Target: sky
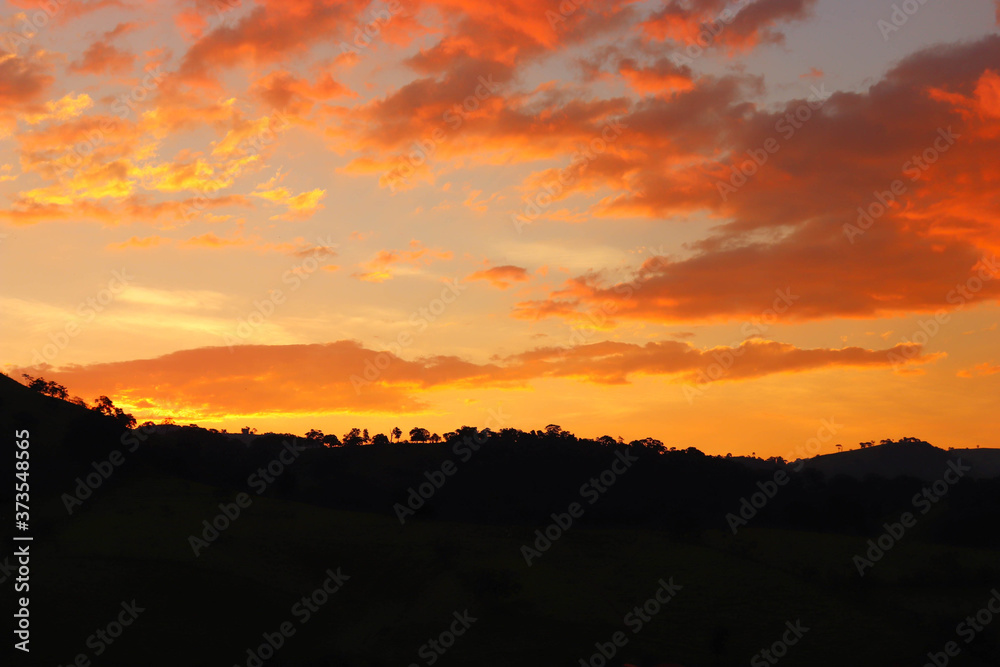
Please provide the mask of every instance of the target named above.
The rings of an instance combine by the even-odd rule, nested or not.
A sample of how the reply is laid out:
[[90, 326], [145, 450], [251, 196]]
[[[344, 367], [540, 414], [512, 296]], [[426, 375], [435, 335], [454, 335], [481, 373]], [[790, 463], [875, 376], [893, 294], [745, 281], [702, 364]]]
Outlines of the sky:
[[87, 401], [105, 394], [139, 419], [293, 433], [424, 427], [440, 434], [464, 425], [535, 430], [554, 423], [583, 437], [658, 438], [668, 446], [789, 458], [883, 438], [918, 437], [943, 447], [998, 447], [1000, 244], [1000, 3], [984, 0], [782, 0], [613, 2], [601, 0], [394, 0], [387, 2], [293, 0], [7, 0], [0, 19], [0, 305], [3, 371], [56, 380]]

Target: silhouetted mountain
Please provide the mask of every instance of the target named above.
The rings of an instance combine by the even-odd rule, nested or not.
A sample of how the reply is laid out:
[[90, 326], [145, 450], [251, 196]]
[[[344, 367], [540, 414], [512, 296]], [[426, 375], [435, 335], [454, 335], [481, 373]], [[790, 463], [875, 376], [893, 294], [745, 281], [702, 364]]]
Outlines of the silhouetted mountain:
[[910, 477], [926, 481], [933, 481], [941, 478], [948, 468], [948, 462], [960, 459], [972, 468], [966, 473], [970, 478], [981, 479], [1000, 476], [1000, 449], [955, 449], [946, 451], [923, 441], [915, 440], [890, 442], [861, 449], [819, 456], [805, 461], [805, 468], [819, 471], [829, 477], [844, 475], [859, 479], [874, 475], [890, 479], [897, 477]]

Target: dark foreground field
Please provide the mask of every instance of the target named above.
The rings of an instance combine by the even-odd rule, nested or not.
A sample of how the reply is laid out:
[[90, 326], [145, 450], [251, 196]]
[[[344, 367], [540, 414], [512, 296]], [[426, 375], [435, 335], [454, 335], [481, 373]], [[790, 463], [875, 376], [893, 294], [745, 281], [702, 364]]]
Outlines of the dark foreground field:
[[[922, 665], [953, 640], [960, 651], [948, 664], [986, 667], [1000, 664], [999, 615], [966, 643], [956, 626], [983, 608], [1000, 582], [1000, 557], [990, 539], [970, 539], [977, 547], [942, 542], [941, 516], [931, 513], [861, 577], [851, 558], [866, 551], [870, 535], [783, 528], [761, 516], [732, 536], [721, 513], [714, 528], [692, 523], [682, 530], [644, 521], [631, 525], [578, 521], [527, 566], [520, 547], [534, 542], [545, 514], [532, 521], [457, 521], [419, 513], [402, 525], [391, 512], [351, 511], [288, 499], [296, 486], [259, 495], [243, 484], [212, 485], [175, 473], [188, 464], [155, 456], [129, 458], [69, 515], [63, 495], [104, 451], [122, 447], [81, 430], [87, 422], [67, 420], [69, 407], [16, 394], [4, 396], [4, 427], [30, 421], [32, 451], [37, 453], [30, 550], [31, 653], [14, 652], [13, 665], [168, 665], [204, 666], [262, 665], [553, 665], [605, 664], [600, 648], [610, 653], [617, 632], [620, 645], [606, 664], [710, 666], [750, 665]], [[251, 503], [195, 555], [190, 538], [245, 492]], [[627, 477], [593, 507], [634, 492]], [[16, 574], [5, 571], [2, 588], [12, 610]], [[759, 654], [784, 638], [793, 639], [770, 659]], [[658, 594], [669, 602], [649, 604], [644, 617], [633, 611]], [[305, 469], [320, 466], [303, 458], [296, 485], [303, 486]], [[564, 511], [571, 497], [542, 511]], [[326, 583], [332, 594], [313, 594]], [[4, 525], [12, 523], [4, 500]], [[117, 620], [130, 623], [118, 634]]]
[[[86, 638], [117, 616], [121, 602], [134, 600], [145, 610], [93, 664], [246, 665], [248, 650], [289, 620], [297, 629], [267, 665], [390, 665], [429, 664], [418, 653], [422, 645], [448, 628], [454, 612], [467, 610], [476, 620], [439, 662], [443, 665], [575, 665], [620, 630], [629, 638], [619, 657], [638, 663], [653, 657], [685, 665], [744, 665], [783, 634], [786, 620], [810, 628], [781, 662], [790, 665], [920, 665], [922, 655], [953, 638], [956, 622], [983, 606], [1000, 574], [996, 552], [903, 543], [887, 556], [863, 587], [849, 561], [864, 539], [749, 528], [734, 538], [716, 531], [688, 543], [648, 530], [570, 530], [529, 568], [520, 555], [519, 546], [532, 538], [533, 528], [418, 522], [402, 527], [391, 518], [312, 507], [305, 504], [260, 498], [196, 559], [186, 537], [232, 495], [204, 485], [139, 474], [96, 500], [72, 522], [53, 513], [51, 532], [33, 546], [33, 608], [40, 610], [31, 660], [15, 664], [68, 664], [79, 652], [94, 656]], [[660, 578], [683, 587], [638, 633], [622, 622], [627, 613], [657, 593]], [[303, 624], [291, 608], [338, 569], [350, 579]], [[997, 665], [996, 630], [970, 647], [956, 664]]]

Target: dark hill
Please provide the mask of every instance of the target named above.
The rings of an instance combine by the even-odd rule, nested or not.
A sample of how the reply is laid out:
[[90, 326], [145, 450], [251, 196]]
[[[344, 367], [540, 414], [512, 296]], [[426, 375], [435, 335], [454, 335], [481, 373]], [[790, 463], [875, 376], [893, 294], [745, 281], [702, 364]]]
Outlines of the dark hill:
[[969, 465], [973, 468], [966, 474], [973, 478], [991, 478], [1000, 475], [1000, 449], [981, 449], [943, 450], [923, 441], [901, 441], [872, 446], [867, 448], [815, 457], [805, 462], [805, 468], [819, 471], [828, 477], [844, 475], [859, 479], [874, 475], [889, 479], [902, 476], [928, 481], [939, 479], [948, 468], [948, 462], [961, 459], [964, 465]]

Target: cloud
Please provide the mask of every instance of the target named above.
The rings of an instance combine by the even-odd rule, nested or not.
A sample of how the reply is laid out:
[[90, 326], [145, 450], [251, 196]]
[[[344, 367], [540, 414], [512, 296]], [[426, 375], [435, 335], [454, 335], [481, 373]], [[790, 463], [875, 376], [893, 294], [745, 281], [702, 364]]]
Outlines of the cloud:
[[666, 95], [674, 91], [682, 91], [694, 89], [693, 75], [688, 67], [675, 64], [666, 58], [660, 58], [654, 64], [645, 67], [638, 65], [634, 59], [623, 59], [619, 64], [619, 72], [637, 92], [643, 94]]
[[289, 189], [282, 187], [267, 189], [268, 184], [262, 184], [250, 195], [287, 207], [288, 213], [272, 216], [272, 219], [290, 220], [303, 219], [310, 217], [318, 210], [322, 209], [321, 201], [326, 195], [326, 189], [316, 189], [293, 195]]
[[350, 0], [346, 2], [314, 2], [310, 0], [262, 0], [249, 13], [242, 15], [232, 26], [223, 24], [200, 36], [183, 57], [178, 72], [180, 79], [189, 83], [215, 86], [217, 74], [223, 69], [241, 65], [264, 66], [281, 62], [293, 55], [302, 53], [318, 41], [334, 43], [352, 39], [352, 32], [367, 5], [367, 0]]
[[963, 369], [957, 372], [957, 377], [968, 378], [994, 375], [1000, 373], [1000, 364], [994, 364], [990, 362], [984, 362], [967, 369]]
[[44, 113], [44, 105], [40, 109], [38, 103], [56, 80], [51, 73], [52, 67], [49, 59], [40, 56], [33, 50], [28, 56], [23, 57], [14, 53], [0, 52], [0, 139], [11, 133], [15, 127], [18, 112]]
[[314, 84], [295, 76], [291, 72], [277, 70], [255, 81], [250, 92], [273, 109], [303, 116], [308, 114], [316, 102], [339, 97], [357, 97], [356, 93], [334, 79], [329, 72], [322, 74]]
[[[803, 298], [787, 313], [788, 322], [838, 317], [873, 317], [956, 308], [963, 304], [997, 299], [999, 281], [992, 279], [966, 299], [954, 291], [973, 277], [978, 263], [1000, 253], [1000, 231], [995, 224], [1000, 208], [992, 194], [1000, 181], [1000, 168], [993, 156], [1000, 153], [1000, 123], [993, 113], [997, 78], [990, 64], [1000, 61], [1000, 37], [991, 35], [974, 42], [928, 48], [906, 58], [865, 92], [838, 92], [824, 98], [805, 96], [789, 101], [777, 110], [747, 102], [761, 92], [760, 81], [743, 75], [698, 78], [693, 89], [640, 101], [621, 119], [627, 128], [613, 148], [589, 163], [562, 192], [611, 190], [588, 210], [591, 216], [683, 219], [699, 213], [718, 223], [710, 237], [691, 243], [652, 268], [634, 268], [648, 279], [634, 294], [617, 293], [615, 275], [581, 274], [542, 300], [522, 303], [514, 315], [527, 319], [554, 315], [574, 319], [610, 301], [614, 317], [660, 322], [729, 321], [758, 316], [774, 299], [775, 290], [789, 288]], [[874, 222], [865, 218], [896, 180], [904, 191]], [[540, 172], [534, 186], [555, 182], [558, 171]], [[803, 109], [811, 116], [796, 128], [787, 118]], [[722, 191], [745, 166], [743, 185]], [[846, 233], [860, 222], [869, 228], [858, 238]], [[767, 156], [762, 165], [751, 162], [748, 152]], [[776, 153], [763, 150], [768, 138], [778, 143]]]
[[217, 310], [229, 301], [230, 297], [221, 293], [208, 290], [182, 290], [149, 288], [132, 285], [118, 297], [120, 301], [139, 305], [178, 310]]
[[[16, 368], [12, 373], [30, 372], [67, 385], [77, 395], [107, 395], [128, 408], [134, 408], [139, 419], [172, 415], [195, 419], [256, 414], [304, 414], [320, 412], [417, 412], [428, 408], [425, 390], [432, 388], [520, 387], [543, 378], [567, 378], [607, 385], [626, 384], [635, 375], [663, 376], [676, 383], [748, 380], [778, 373], [801, 372], [832, 368], [890, 368], [898, 357], [905, 363], [919, 364], [934, 360], [915, 345], [900, 345], [880, 351], [860, 348], [802, 349], [786, 344], [767, 341], [748, 341], [739, 346], [700, 349], [676, 340], [642, 345], [613, 342], [595, 343], [566, 348], [541, 348], [499, 359], [495, 363], [475, 364], [454, 356], [437, 356], [406, 360], [387, 352], [376, 352], [352, 341], [297, 345], [247, 345], [184, 350], [150, 359], [58, 367]], [[149, 290], [149, 295], [188, 307], [202, 302], [197, 293], [162, 294]], [[725, 374], [713, 378], [709, 370], [728, 354], [731, 361]], [[375, 362], [382, 371], [372, 377]]]
[[166, 244], [172, 243], [171, 239], [159, 236], [151, 236], [141, 238], [137, 236], [133, 236], [125, 241], [116, 243], [109, 244], [108, 248], [112, 250], [142, 249], [151, 248]]
[[236, 246], [242, 246], [251, 244], [250, 240], [240, 237], [226, 238], [220, 237], [213, 232], [207, 233], [193, 237], [179, 243], [180, 247], [202, 247], [212, 249]]
[[[778, 313], [783, 322], [804, 322], [838, 317], [869, 318], [952, 309], [965, 304], [1000, 298], [1000, 266], [994, 258], [984, 263], [973, 247], [959, 243], [942, 249], [933, 242], [889, 233], [868, 240], [857, 251], [849, 246], [837, 229], [815, 225], [789, 235], [779, 243], [761, 243], [706, 251], [676, 262], [664, 257], [650, 258], [626, 279], [614, 280], [593, 272], [572, 277], [545, 299], [521, 302], [512, 314], [517, 318], [530, 320], [555, 316], [578, 321], [590, 312], [608, 320], [636, 320], [662, 323], [747, 321]], [[979, 285], [979, 290], [970, 290], [967, 285]]]
[[81, 59], [73, 62], [70, 66], [70, 70], [77, 73], [97, 75], [121, 75], [129, 73], [132, 69], [136, 58], [135, 54], [124, 52], [113, 45], [99, 41], [91, 44], [82, 55]]
[[59, 99], [45, 102], [40, 112], [25, 112], [21, 117], [30, 125], [36, 125], [49, 120], [66, 121], [75, 118], [93, 106], [93, 100], [85, 92], [75, 96], [71, 93]]
[[[9, 0], [12, 5], [28, 10], [41, 10], [56, 23], [64, 23], [70, 19], [79, 17], [95, 11], [111, 7], [123, 9], [131, 9], [123, 0], [94, 0], [86, 1], [82, 0], [71, 2], [56, 2], [53, 7], [51, 0]], [[51, 12], [55, 7], [55, 13]]]
[[382, 282], [393, 279], [400, 271], [402, 266], [407, 273], [417, 273], [421, 267], [437, 261], [452, 259], [453, 255], [450, 251], [426, 248], [417, 240], [411, 240], [409, 250], [380, 250], [371, 260], [359, 266], [365, 270], [351, 275], [361, 280], [371, 282]]
[[703, 47], [727, 47], [729, 51], [746, 51], [762, 44], [775, 44], [784, 42], [784, 35], [779, 28], [782, 24], [809, 18], [812, 14], [816, 0], [743, 0], [731, 6], [729, 0], [694, 0], [687, 2], [668, 0], [665, 6], [647, 19], [641, 26], [648, 39], [660, 41], [672, 40], [689, 47], [699, 47], [694, 53], [699, 55]]
[[504, 290], [510, 287], [514, 282], [524, 282], [530, 280], [530, 276], [524, 268], [511, 265], [504, 265], [474, 272], [465, 278], [465, 282], [470, 282], [480, 280], [488, 281], [494, 287]]

